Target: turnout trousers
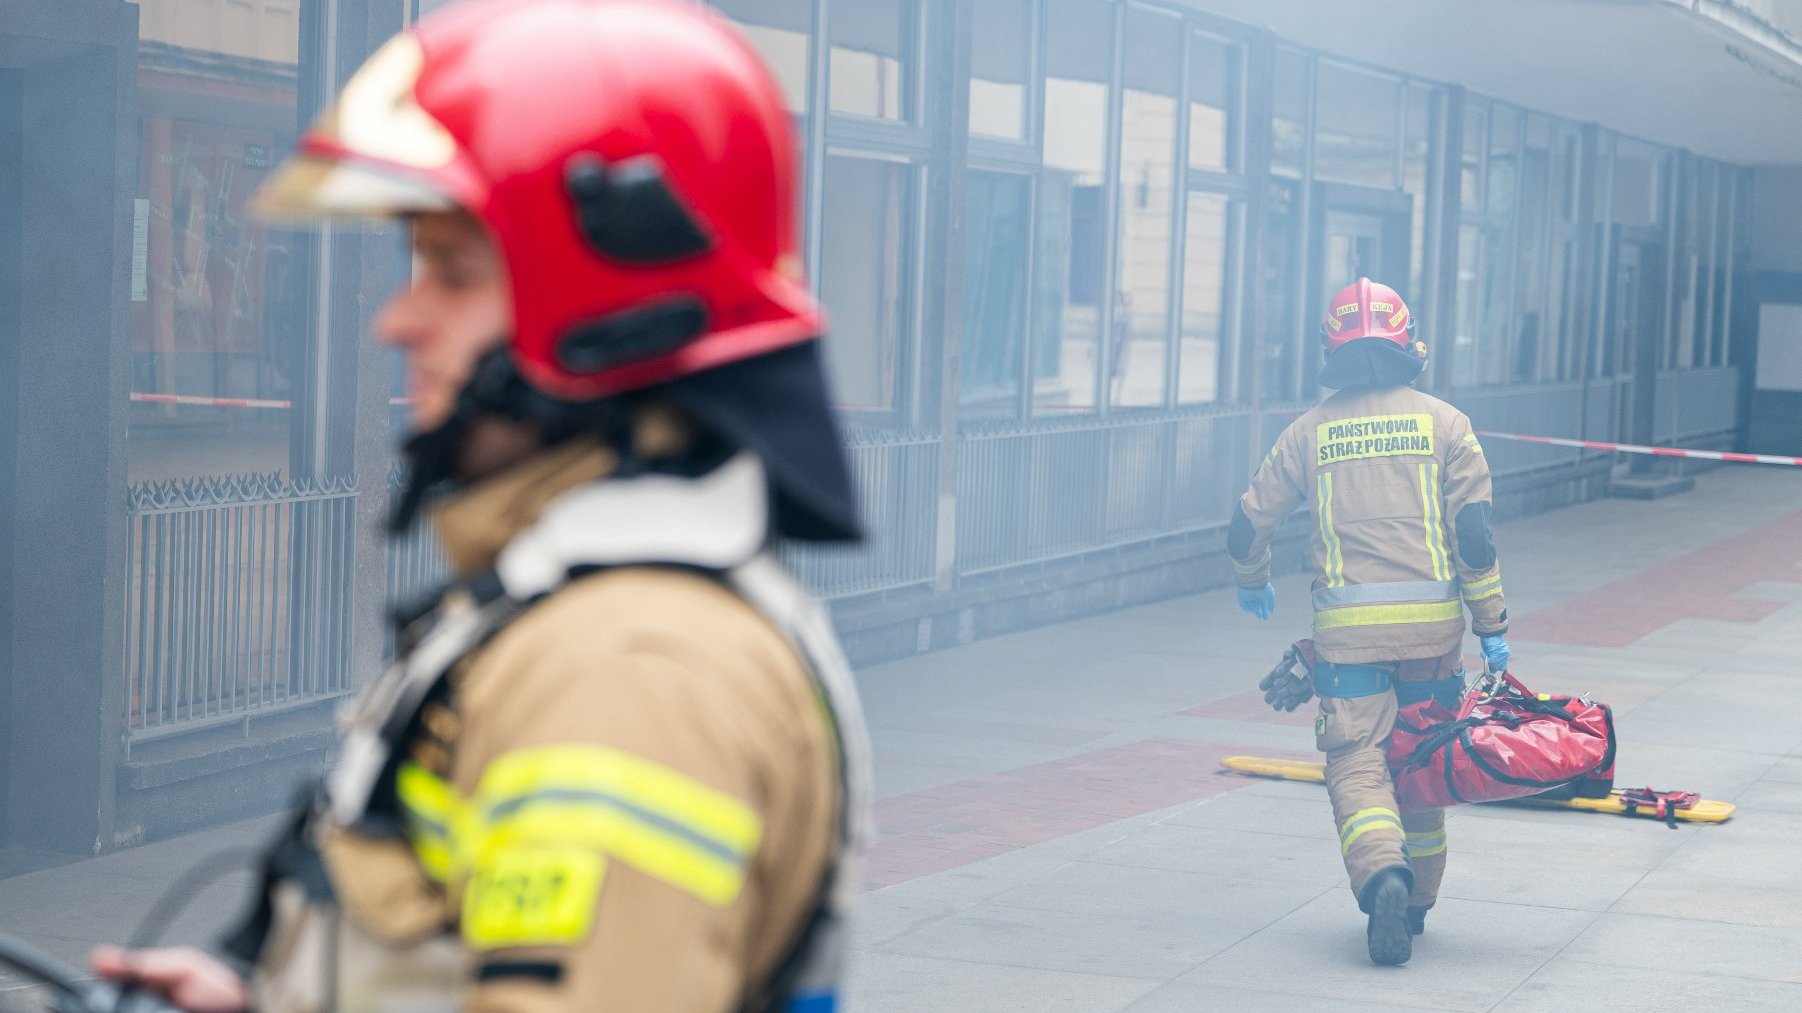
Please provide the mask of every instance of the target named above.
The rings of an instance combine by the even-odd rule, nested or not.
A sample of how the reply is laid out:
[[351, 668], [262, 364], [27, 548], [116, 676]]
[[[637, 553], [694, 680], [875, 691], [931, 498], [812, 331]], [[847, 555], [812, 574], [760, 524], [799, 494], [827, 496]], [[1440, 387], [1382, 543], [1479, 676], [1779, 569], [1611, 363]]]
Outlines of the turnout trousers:
[[1418, 690], [1424, 699], [1427, 682], [1450, 688], [1450, 679], [1461, 679], [1460, 654], [1455, 650], [1441, 657], [1370, 665], [1321, 665], [1315, 676], [1320, 709], [1315, 727], [1317, 748], [1325, 754], [1325, 779], [1339, 836], [1340, 849], [1354, 894], [1363, 906], [1366, 886], [1382, 870], [1400, 867], [1411, 871], [1410, 907], [1425, 908], [1434, 904], [1444, 870], [1447, 848], [1443, 808], [1404, 812], [1398, 804], [1387, 765], [1386, 746], [1395, 724], [1398, 707], [1397, 686], [1405, 697]]

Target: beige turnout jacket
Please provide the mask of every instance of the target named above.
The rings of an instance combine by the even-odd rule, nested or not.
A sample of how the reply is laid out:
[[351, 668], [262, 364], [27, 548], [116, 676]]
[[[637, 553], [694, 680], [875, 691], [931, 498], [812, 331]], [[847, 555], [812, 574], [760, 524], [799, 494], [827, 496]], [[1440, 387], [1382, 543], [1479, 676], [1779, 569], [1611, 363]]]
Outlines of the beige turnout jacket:
[[1491, 526], [1491, 476], [1468, 417], [1449, 405], [1410, 387], [1350, 389], [1336, 393], [1285, 429], [1243, 495], [1228, 538], [1239, 586], [1260, 588], [1269, 580], [1271, 539], [1280, 521], [1304, 504], [1313, 512], [1314, 638], [1324, 658], [1345, 664], [1435, 658], [1459, 647], [1466, 608], [1478, 636], [1506, 632], [1507, 616]]
[[[832, 854], [841, 796], [831, 718], [796, 651], [777, 628], [718, 580], [679, 568], [628, 566], [583, 576], [527, 611], [452, 671], [449, 696], [426, 704], [393, 787], [406, 817], [404, 838], [380, 839], [340, 830], [325, 842], [325, 867], [348, 920], [388, 948], [385, 988], [403, 975], [399, 954], [429, 943], [445, 952], [451, 1004], [482, 1013], [581, 1011], [624, 1013], [733, 1013], [789, 950], [818, 899]], [[604, 474], [611, 461], [601, 450], [575, 445], [546, 453], [461, 495], [435, 517], [452, 562], [461, 573], [485, 568], [556, 496]], [[349, 995], [338, 1008], [399, 1009], [391, 997]]]

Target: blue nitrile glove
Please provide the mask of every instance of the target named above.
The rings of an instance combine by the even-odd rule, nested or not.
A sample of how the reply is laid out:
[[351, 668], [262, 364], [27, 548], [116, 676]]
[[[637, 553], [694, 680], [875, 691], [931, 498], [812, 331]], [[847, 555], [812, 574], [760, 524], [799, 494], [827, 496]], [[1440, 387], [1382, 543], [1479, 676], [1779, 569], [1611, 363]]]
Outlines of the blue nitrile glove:
[[1479, 636], [1481, 651], [1491, 672], [1507, 672], [1510, 658], [1510, 650], [1504, 638], [1499, 635]]
[[1276, 595], [1273, 585], [1267, 583], [1262, 589], [1253, 589], [1241, 587], [1237, 589], [1238, 603], [1242, 610], [1255, 616], [1261, 620], [1267, 620], [1274, 611], [1276, 604]]

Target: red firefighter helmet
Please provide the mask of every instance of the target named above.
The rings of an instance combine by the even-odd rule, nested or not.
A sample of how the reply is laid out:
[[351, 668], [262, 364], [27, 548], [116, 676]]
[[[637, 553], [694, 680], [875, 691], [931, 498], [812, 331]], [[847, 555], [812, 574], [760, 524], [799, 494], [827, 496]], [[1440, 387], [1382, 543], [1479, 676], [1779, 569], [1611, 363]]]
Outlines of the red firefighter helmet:
[[1365, 338], [1381, 338], [1406, 349], [1412, 348], [1413, 319], [1406, 304], [1394, 289], [1362, 277], [1358, 281], [1341, 289], [1329, 304], [1322, 325], [1322, 334], [1329, 354], [1350, 342]]
[[495, 239], [510, 277], [515, 313], [513, 360], [528, 384], [563, 400], [589, 399], [646, 387], [807, 342], [823, 332], [822, 313], [802, 282], [797, 245], [796, 145], [778, 87], [750, 47], [712, 15], [679, 0], [490, 0], [450, 6], [389, 41], [346, 83], [337, 101], [302, 138], [297, 155], [263, 188], [259, 209], [274, 217], [383, 216], [462, 207], [482, 222]]

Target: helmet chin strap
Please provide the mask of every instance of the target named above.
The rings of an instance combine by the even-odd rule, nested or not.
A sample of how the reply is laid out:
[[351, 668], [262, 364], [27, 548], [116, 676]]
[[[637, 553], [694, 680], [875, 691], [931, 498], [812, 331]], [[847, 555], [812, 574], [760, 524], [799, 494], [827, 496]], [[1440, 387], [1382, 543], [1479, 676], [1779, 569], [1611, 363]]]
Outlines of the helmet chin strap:
[[599, 437], [619, 456], [612, 474], [623, 477], [650, 470], [690, 476], [702, 474], [728, 459], [735, 448], [711, 433], [701, 434], [686, 452], [652, 462], [641, 460], [634, 439], [634, 411], [641, 399], [633, 393], [575, 402], [553, 398], [532, 387], [519, 372], [506, 342], [485, 353], [458, 394], [451, 415], [437, 427], [410, 435], [401, 447], [407, 466], [407, 483], [388, 523], [390, 534], [402, 534], [414, 524], [428, 495], [436, 488], [453, 485], [467, 477], [459, 472], [466, 446], [478, 421], [486, 417], [536, 425], [540, 446], [553, 447], [579, 436]]
[[505, 341], [483, 355], [458, 394], [450, 415], [439, 426], [410, 435], [401, 446], [407, 465], [407, 483], [387, 525], [392, 535], [407, 531], [417, 519], [427, 495], [434, 489], [460, 480], [459, 465], [467, 442], [477, 422], [486, 416], [538, 425], [541, 445], [552, 446], [581, 433], [598, 434], [627, 454], [632, 441], [618, 438], [629, 431], [630, 414], [622, 398], [605, 398], [582, 402], [559, 401], [532, 388], [519, 372]]

